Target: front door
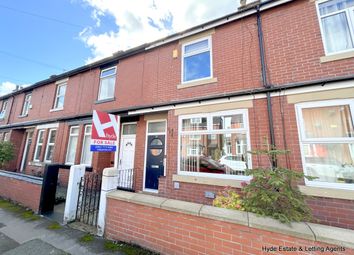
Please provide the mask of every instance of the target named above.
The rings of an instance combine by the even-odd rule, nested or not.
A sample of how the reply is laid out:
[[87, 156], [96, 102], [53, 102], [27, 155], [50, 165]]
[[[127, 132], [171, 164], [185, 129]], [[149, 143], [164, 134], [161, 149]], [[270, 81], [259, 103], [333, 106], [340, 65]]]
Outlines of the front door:
[[129, 189], [129, 190], [133, 189], [133, 185], [134, 163], [135, 156], [136, 130], [136, 123], [126, 123], [122, 125], [122, 133], [120, 146], [118, 166], [118, 188], [125, 189]]
[[164, 169], [165, 147], [165, 135], [148, 135], [147, 139], [146, 164], [145, 185], [145, 189], [158, 190], [158, 178], [164, 175]]
[[32, 139], [33, 131], [29, 131], [27, 132], [26, 133], [26, 140], [22, 156], [21, 166], [20, 167], [20, 171], [23, 172], [25, 168], [28, 157], [29, 149], [31, 145], [32, 141]]

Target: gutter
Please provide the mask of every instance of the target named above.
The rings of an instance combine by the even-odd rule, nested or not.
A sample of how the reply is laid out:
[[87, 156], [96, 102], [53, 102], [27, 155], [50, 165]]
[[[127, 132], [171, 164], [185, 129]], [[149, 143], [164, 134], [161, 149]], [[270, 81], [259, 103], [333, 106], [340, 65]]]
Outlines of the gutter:
[[[229, 93], [222, 94], [203, 97], [180, 100], [172, 101], [164, 103], [145, 105], [130, 107], [114, 109], [106, 112], [113, 114], [118, 114], [122, 116], [134, 115], [133, 111], [140, 111], [145, 110], [147, 113], [149, 110], [156, 111], [165, 111], [173, 109], [177, 106], [180, 106], [185, 104], [206, 102], [221, 99], [229, 99], [236, 98], [242, 96], [251, 96], [277, 92], [292, 89], [302, 88], [307, 87], [320, 86], [322, 87], [329, 83], [345, 81], [354, 80], [354, 75], [348, 75], [350, 76], [335, 77], [311, 81], [284, 84], [282, 85], [276, 85], [268, 88], [262, 87], [256, 89], [252, 89]], [[24, 128], [30, 126], [43, 124], [57, 122], [62, 122], [74, 120], [80, 120], [85, 119], [92, 118], [92, 112], [84, 114], [76, 115], [65, 117], [42, 120], [24, 122], [3, 126], [0, 127], [0, 130], [14, 128]], [[139, 113], [134, 114], [139, 116]]]

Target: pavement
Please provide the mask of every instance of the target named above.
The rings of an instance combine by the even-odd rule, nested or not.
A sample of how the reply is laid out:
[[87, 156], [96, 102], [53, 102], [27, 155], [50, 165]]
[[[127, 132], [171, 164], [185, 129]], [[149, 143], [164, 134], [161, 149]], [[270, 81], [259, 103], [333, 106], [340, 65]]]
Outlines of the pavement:
[[53, 221], [43, 217], [38, 220], [31, 221], [24, 219], [13, 213], [0, 208], [0, 254], [7, 255], [60, 255], [64, 254], [83, 255], [100, 254], [104, 255], [109, 254], [123, 255], [126, 254], [118, 251], [113, 252], [105, 250], [104, 246], [105, 242], [104, 238], [95, 237], [91, 242], [83, 242], [79, 240], [87, 233], [67, 226], [62, 226], [58, 229], [48, 229], [48, 227], [53, 225]]

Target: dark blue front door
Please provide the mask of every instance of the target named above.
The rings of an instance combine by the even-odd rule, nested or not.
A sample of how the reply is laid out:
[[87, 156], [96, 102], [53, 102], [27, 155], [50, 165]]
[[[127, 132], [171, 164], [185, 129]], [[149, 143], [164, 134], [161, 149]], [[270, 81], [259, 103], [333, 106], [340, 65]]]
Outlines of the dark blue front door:
[[165, 135], [148, 135], [147, 147], [146, 164], [145, 187], [147, 189], [153, 189], [158, 190], [158, 178], [164, 174], [164, 166], [165, 144]]

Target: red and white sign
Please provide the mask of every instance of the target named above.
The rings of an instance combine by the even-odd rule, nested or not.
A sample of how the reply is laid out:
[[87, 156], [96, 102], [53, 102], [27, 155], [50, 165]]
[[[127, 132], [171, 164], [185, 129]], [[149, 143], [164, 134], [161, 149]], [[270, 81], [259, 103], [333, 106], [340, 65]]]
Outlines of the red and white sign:
[[103, 112], [94, 110], [93, 115], [91, 141], [91, 151], [106, 152], [117, 151], [117, 139], [119, 135], [119, 120], [120, 122], [119, 116], [117, 116]]

